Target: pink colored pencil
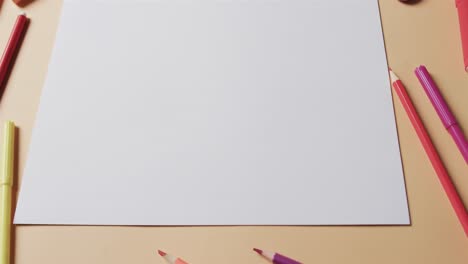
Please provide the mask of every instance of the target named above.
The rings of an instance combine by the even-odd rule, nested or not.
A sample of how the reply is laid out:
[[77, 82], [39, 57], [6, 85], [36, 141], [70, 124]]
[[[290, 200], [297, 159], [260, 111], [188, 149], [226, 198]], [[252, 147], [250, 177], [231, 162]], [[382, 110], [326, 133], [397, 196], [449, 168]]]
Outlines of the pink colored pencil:
[[164, 258], [168, 263], [173, 264], [189, 264], [183, 260], [182, 259], [171, 255], [166, 253], [166, 252], [159, 250], [158, 249], [158, 254]]
[[301, 264], [301, 263], [292, 259], [277, 253], [274, 253], [265, 251], [255, 248], [253, 250], [264, 257], [271, 261], [274, 264]]
[[448, 198], [467, 236], [468, 236], [468, 213], [448, 173], [433, 144], [431, 139], [426, 130], [401, 80], [390, 70], [391, 79], [393, 87], [397, 94], [420, 140], [420, 141], [424, 148], [428, 157], [429, 158], [442, 186], [445, 191]]

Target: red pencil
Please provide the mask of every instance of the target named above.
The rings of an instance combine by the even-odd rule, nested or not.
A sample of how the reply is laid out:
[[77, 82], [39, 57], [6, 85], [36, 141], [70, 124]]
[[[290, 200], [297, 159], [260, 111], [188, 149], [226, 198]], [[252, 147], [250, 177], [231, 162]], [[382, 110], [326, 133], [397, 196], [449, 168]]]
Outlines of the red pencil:
[[18, 16], [12, 32], [8, 42], [1, 59], [0, 60], [0, 89], [5, 84], [8, 72], [13, 62], [14, 56], [19, 47], [21, 43], [21, 39], [26, 28], [27, 23], [28, 19], [24, 13]]
[[397, 94], [424, 148], [431, 162], [433, 167], [437, 174], [440, 182], [443, 187], [450, 202], [467, 236], [468, 236], [468, 213], [457, 191], [434, 146], [431, 139], [426, 130], [401, 80], [390, 69], [390, 74], [393, 87]]
[[171, 255], [166, 253], [166, 252], [159, 250], [158, 249], [158, 254], [164, 258], [169, 264], [189, 264], [183, 260], [182, 259]]

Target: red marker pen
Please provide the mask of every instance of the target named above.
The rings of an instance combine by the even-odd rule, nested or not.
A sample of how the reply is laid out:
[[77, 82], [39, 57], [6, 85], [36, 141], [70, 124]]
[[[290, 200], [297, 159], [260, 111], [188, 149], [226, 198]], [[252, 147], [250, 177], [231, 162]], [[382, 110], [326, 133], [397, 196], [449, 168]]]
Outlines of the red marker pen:
[[462, 45], [464, 56], [464, 63], [465, 69], [468, 73], [468, 0], [456, 0], [456, 6], [458, 10], [460, 27], [462, 43]]

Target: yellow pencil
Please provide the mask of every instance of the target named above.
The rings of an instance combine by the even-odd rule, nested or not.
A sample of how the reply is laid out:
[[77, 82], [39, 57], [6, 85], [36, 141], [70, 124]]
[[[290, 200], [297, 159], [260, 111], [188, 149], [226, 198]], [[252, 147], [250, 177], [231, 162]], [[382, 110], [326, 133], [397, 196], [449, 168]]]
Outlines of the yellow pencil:
[[5, 124], [2, 157], [2, 166], [0, 183], [1, 185], [1, 193], [2, 197], [0, 207], [0, 237], [0, 264], [10, 264], [11, 223], [12, 192], [13, 180], [14, 155], [15, 133], [15, 126], [13, 122], [7, 121]]

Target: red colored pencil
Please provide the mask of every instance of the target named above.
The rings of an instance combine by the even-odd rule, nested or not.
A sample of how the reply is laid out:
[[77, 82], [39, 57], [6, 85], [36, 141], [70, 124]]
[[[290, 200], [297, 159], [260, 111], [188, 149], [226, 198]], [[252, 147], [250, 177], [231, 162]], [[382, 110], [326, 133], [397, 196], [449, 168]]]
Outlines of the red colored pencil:
[[0, 60], [0, 87], [3, 87], [4, 83], [6, 82], [7, 74], [13, 62], [14, 56], [19, 47], [21, 43], [21, 39], [23, 35], [27, 25], [28, 19], [24, 13], [18, 16], [12, 32], [8, 42], [1, 59]]
[[158, 249], [158, 254], [164, 258], [168, 263], [173, 264], [189, 264], [183, 260], [179, 258], [166, 253], [166, 252], [159, 250]]
[[437, 174], [440, 182], [456, 214], [457, 215], [466, 235], [468, 236], [468, 213], [446, 169], [443, 164], [433, 143], [425, 128], [423, 123], [418, 114], [401, 80], [390, 69], [390, 74], [393, 87], [397, 94], [425, 150], [427, 155], [431, 162], [433, 167]]

